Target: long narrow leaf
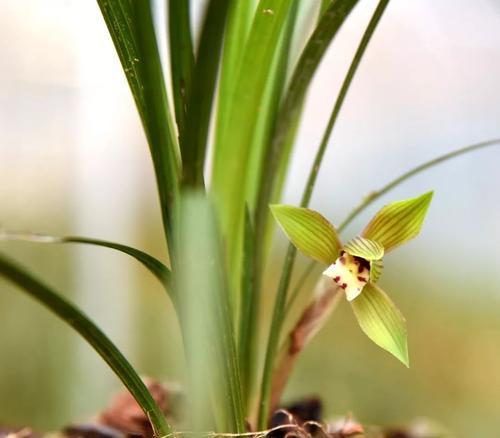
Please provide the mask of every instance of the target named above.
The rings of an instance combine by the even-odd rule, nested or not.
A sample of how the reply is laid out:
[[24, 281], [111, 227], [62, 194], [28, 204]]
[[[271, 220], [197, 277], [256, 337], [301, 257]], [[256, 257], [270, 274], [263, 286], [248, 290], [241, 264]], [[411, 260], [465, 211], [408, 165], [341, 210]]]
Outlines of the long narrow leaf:
[[318, 16], [319, 16], [320, 20], [321, 18], [332, 2], [332, 0], [321, 0], [320, 8]]
[[226, 19], [229, 6], [229, 0], [211, 0], [208, 5], [202, 30], [196, 58], [196, 62], [187, 113], [185, 142], [182, 146], [183, 160], [183, 182], [188, 185], [199, 186], [203, 185], [203, 174], [206, 154], [208, 147], [208, 136], [210, 119], [212, 111], [213, 101]]
[[237, 236], [242, 229], [245, 200], [245, 184], [251, 148], [258, 133], [255, 129], [261, 113], [266, 112], [266, 85], [273, 71], [274, 61], [279, 54], [279, 42], [289, 14], [293, 11], [296, 0], [260, 0], [238, 71], [230, 105], [223, 110], [227, 111], [224, 124], [220, 127], [214, 152], [213, 175], [213, 189], [220, 214], [224, 233], [226, 234], [229, 246], [228, 253], [233, 255], [238, 242]]
[[[298, 12], [298, 3], [295, 2], [289, 12], [279, 40], [277, 50], [262, 99], [262, 103], [253, 133], [253, 141], [250, 147], [250, 155], [246, 169], [245, 198], [250, 211], [254, 211], [256, 203], [263, 157], [271, 136], [285, 84], [289, 59], [289, 52]], [[243, 382], [248, 389], [246, 396], [248, 402], [252, 397], [253, 383], [255, 375], [256, 367], [252, 365], [256, 362], [259, 315], [262, 274], [266, 260], [267, 239], [260, 235], [252, 249], [254, 259], [250, 264], [253, 271], [251, 275], [253, 279], [253, 290], [247, 298], [243, 289], [240, 294], [241, 300], [248, 301], [247, 313], [241, 314], [242, 318], [247, 318], [247, 321], [242, 321], [242, 326], [247, 327], [246, 338], [240, 338], [240, 347], [245, 353], [246, 358], [241, 362]], [[246, 267], [232, 266], [231, 269], [236, 277], [240, 277], [240, 271]], [[234, 248], [235, 252], [240, 248], [238, 235]]]
[[172, 433], [172, 429], [165, 419], [163, 413], [134, 369], [119, 350], [89, 318], [66, 300], [15, 263], [0, 255], [0, 275], [4, 277], [19, 287], [30, 296], [35, 299], [76, 330], [96, 351], [105, 361], [127, 388], [150, 420], [154, 429], [156, 436], [164, 436]]
[[307, 207], [310, 201], [312, 194], [327, 146], [346, 97], [358, 68], [365, 52], [372, 37], [390, 0], [380, 0], [361, 39], [360, 43], [352, 60], [337, 97], [326, 128], [319, 147], [316, 153], [314, 161], [311, 168], [301, 202], [301, 207]]
[[272, 141], [264, 158], [264, 166], [262, 171], [257, 206], [256, 228], [258, 233], [264, 232], [269, 215], [267, 207], [273, 196], [276, 185], [280, 177], [279, 167], [282, 160], [290, 155], [284, 148], [288, 145], [292, 147], [292, 143], [287, 141], [290, 135], [290, 131], [296, 128], [297, 116], [301, 110], [303, 102], [317, 68], [327, 48], [353, 8], [359, 0], [337, 0], [332, 2], [321, 18], [302, 53], [293, 74], [278, 117]]
[[226, 33], [221, 60], [221, 66], [216, 117], [215, 143], [216, 147], [223, 139], [223, 134], [225, 131], [230, 113], [229, 109], [232, 104], [234, 90], [237, 83], [237, 76], [244, 51], [245, 45], [253, 17], [255, 6], [253, 0], [233, 0], [230, 4], [228, 13]]
[[242, 405], [238, 359], [235, 343], [233, 323], [225, 277], [226, 275], [219, 245], [220, 239], [210, 203], [201, 191], [183, 191], [179, 205], [179, 221], [176, 225], [175, 254], [178, 265], [174, 273], [174, 286], [180, 299], [181, 317], [191, 386], [190, 395], [192, 406], [190, 411], [193, 416], [193, 427], [199, 431], [211, 426], [205, 412], [213, 407], [216, 417], [217, 428], [225, 432], [243, 432], [245, 428]]
[[168, 237], [171, 226], [171, 208], [178, 189], [180, 161], [178, 145], [175, 139], [175, 131], [169, 108], [167, 95], [153, 23], [150, 0], [139, 1], [119, 0], [97, 0], [100, 9], [112, 38], [137, 106], [149, 145], [155, 170], [165, 230]]
[[241, 294], [240, 317], [239, 334], [238, 351], [240, 360], [242, 389], [244, 399], [247, 403], [250, 396], [254, 366], [253, 358], [255, 354], [255, 327], [258, 316], [257, 307], [258, 299], [254, 296], [259, 293], [256, 287], [255, 254], [255, 244], [256, 238], [249, 210], [246, 207], [243, 244], [241, 286]]
[[286, 310], [287, 294], [290, 283], [291, 276], [287, 274], [292, 272], [294, 265], [297, 251], [295, 247], [289, 244], [287, 251], [281, 272], [282, 272], [279, 283], [275, 301], [265, 357], [261, 386], [258, 422], [258, 427], [262, 429], [266, 427], [271, 408], [272, 375], [275, 363], [276, 356], [279, 344], [284, 315]]
[[35, 233], [4, 231], [0, 230], [0, 240], [24, 241], [38, 243], [77, 243], [86, 244], [114, 249], [130, 256], [134, 258], [146, 267], [160, 282], [165, 288], [169, 294], [173, 302], [176, 302], [171, 285], [171, 272], [162, 262], [149, 254], [133, 247], [114, 242], [78, 236], [58, 236]]
[[194, 64], [194, 57], [190, 23], [190, 0], [168, 0], [168, 11], [170, 54], [171, 77], [173, 92], [173, 98], [180, 145], [183, 141], [186, 121], [185, 122], [188, 101], [191, 88], [192, 73]]

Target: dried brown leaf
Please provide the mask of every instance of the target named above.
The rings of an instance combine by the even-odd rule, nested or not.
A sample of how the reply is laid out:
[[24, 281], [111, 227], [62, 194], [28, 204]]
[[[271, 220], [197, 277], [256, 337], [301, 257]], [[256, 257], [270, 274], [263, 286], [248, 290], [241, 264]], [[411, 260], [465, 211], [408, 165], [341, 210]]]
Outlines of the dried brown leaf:
[[[98, 416], [97, 423], [104, 426], [119, 430], [129, 436], [139, 436], [149, 438], [153, 438], [154, 434], [149, 420], [141, 408], [129, 393], [124, 391], [116, 396], [109, 407]], [[156, 402], [167, 417], [170, 417], [171, 411], [170, 391], [163, 385], [158, 382], [151, 380], [145, 382], [148, 389]]]

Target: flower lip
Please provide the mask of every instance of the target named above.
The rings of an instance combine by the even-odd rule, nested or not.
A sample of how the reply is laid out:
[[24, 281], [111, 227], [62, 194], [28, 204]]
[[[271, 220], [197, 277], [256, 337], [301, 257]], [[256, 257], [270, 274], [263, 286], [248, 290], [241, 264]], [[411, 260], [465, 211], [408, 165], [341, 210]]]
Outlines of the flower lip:
[[342, 249], [339, 258], [323, 272], [323, 275], [327, 276], [333, 279], [341, 288], [345, 290], [347, 299], [351, 301], [357, 297], [362, 291], [364, 287], [370, 280], [370, 262], [360, 257], [351, 255]]

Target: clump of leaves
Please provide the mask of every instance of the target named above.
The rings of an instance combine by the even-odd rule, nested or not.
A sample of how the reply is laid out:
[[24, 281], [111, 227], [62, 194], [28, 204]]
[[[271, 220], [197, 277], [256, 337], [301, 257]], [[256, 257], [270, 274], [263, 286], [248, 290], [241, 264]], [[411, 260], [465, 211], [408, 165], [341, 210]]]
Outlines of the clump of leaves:
[[[166, 81], [160, 55], [167, 44], [158, 40], [153, 23], [153, 9], [151, 0], [97, 0], [133, 95], [149, 147], [155, 172], [169, 265], [140, 250], [123, 244], [84, 237], [57, 237], [31, 233], [1, 232], [1, 238], [60, 244], [75, 243], [102, 246], [125, 253], [143, 264], [158, 280], [174, 304], [183, 337], [188, 374], [188, 401], [192, 431], [246, 432], [246, 419], [254, 430], [266, 428], [271, 410], [276, 406], [297, 354], [318, 330], [344, 290], [362, 329], [372, 340], [408, 365], [406, 330], [403, 317], [377, 283], [382, 271], [382, 255], [418, 234], [432, 194], [383, 207], [360, 236], [342, 245], [338, 234], [371, 203], [407, 179], [432, 166], [462, 154], [496, 144], [498, 139], [475, 144], [441, 156], [406, 172], [363, 200], [337, 229], [318, 213], [307, 209], [332, 131], [359, 65], [389, 0], [380, 0], [364, 32], [341, 87], [305, 185], [300, 208], [276, 205], [271, 209], [292, 242], [285, 255], [268, 335], [262, 375], [254, 373], [260, 368], [257, 338], [264, 269], [268, 258], [273, 225], [269, 205], [279, 203], [308, 91], [322, 58], [359, 0], [322, 0], [313, 23], [297, 19], [316, 3], [293, 0], [208, 0], [197, 43], [192, 41], [189, 0], [169, 0], [167, 10], [171, 83]], [[115, 372], [147, 415], [157, 436], [171, 435], [174, 429], [131, 364], [98, 327], [89, 318], [57, 292], [6, 257], [0, 255], [0, 274], [50, 309], [87, 340]], [[304, 310], [292, 333], [282, 342], [283, 327], [290, 307], [310, 269], [290, 293], [290, 284], [297, 246], [302, 253], [327, 265], [328, 284]], [[290, 44], [295, 35], [302, 44]], [[303, 47], [298, 54], [293, 47]]]

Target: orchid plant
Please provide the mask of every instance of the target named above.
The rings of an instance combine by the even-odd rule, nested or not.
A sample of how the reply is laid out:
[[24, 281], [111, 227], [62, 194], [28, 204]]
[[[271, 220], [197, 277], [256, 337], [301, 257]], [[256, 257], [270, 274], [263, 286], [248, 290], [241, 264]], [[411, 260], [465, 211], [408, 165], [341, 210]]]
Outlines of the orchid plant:
[[[190, 0], [168, 0], [165, 17], [154, 21], [156, 0], [97, 0], [96, 12], [100, 10], [137, 107], [156, 178], [165, 247], [163, 260], [125, 244], [80, 236], [62, 237], [0, 229], [0, 238], [57, 244], [83, 244], [104, 247], [132, 256], [150, 271], [173, 303], [183, 340], [192, 430], [241, 434], [251, 430], [265, 430], [297, 355], [320, 326], [338, 293], [326, 293], [303, 309], [303, 314], [288, 339], [295, 342], [291, 350], [283, 340], [296, 249], [327, 266], [324, 273], [332, 286], [346, 294], [362, 329], [372, 340], [408, 366], [405, 320], [377, 282], [382, 272], [382, 255], [418, 234], [433, 194], [428, 194], [384, 207], [359, 236], [342, 246], [336, 229], [320, 214], [308, 208], [319, 171], [341, 109], [363, 57], [390, 0], [379, 0], [362, 35], [339, 91], [305, 183], [300, 208], [276, 204], [281, 198], [308, 92], [325, 54], [336, 55], [328, 48], [360, 0], [324, 0], [316, 2], [289, 0], [207, 0], [197, 40], [193, 39]], [[133, 366], [91, 319], [58, 292], [12, 260], [0, 254], [0, 275], [49, 309], [86, 339], [108, 364], [136, 400], [157, 436], [172, 436], [178, 426], [170, 423]], [[263, 363], [258, 339], [261, 326], [267, 327], [261, 302], [273, 228], [271, 211], [292, 242], [285, 255], [275, 296]], [[409, 170], [369, 196], [346, 218], [345, 225], [379, 197], [412, 176], [455, 156], [500, 143], [495, 139], [456, 150]], [[159, 37], [154, 22], [167, 23], [168, 44]], [[169, 63], [163, 63], [162, 55], [168, 55]]]
[[323, 274], [331, 279], [338, 287], [344, 291], [359, 324], [364, 333], [375, 343], [392, 354], [404, 364], [409, 367], [406, 324], [404, 318], [387, 294], [376, 284], [383, 272], [383, 255], [420, 234], [421, 228], [433, 195], [432, 191], [415, 198], [392, 203], [382, 208], [373, 218], [359, 236], [342, 245], [335, 227], [323, 216], [314, 210], [284, 205], [275, 205], [271, 207], [275, 218], [294, 246], [305, 255], [328, 266]]

